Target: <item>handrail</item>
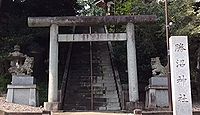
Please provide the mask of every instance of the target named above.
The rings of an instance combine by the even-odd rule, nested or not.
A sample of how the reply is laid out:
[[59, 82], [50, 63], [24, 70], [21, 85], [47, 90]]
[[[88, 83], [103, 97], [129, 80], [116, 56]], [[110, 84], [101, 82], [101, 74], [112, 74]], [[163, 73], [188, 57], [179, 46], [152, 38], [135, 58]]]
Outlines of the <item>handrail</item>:
[[63, 107], [64, 103], [66, 88], [68, 79], [69, 69], [70, 65], [69, 67], [70, 63], [72, 50], [72, 43], [70, 43], [67, 55], [67, 59], [66, 60], [64, 72], [61, 86], [61, 101], [60, 99], [61, 103], [61, 109]]
[[[93, 51], [92, 46], [93, 48], [92, 42], [90, 42], [90, 47], [89, 45], [90, 52], [89, 50], [90, 54], [90, 77], [91, 91], [91, 110], [95, 109], [94, 108], [94, 99], [93, 90], [94, 92], [93, 87], [93, 57], [92, 59], [93, 55], [92, 49]], [[92, 27], [89, 27], [89, 32], [91, 35], [92, 31]]]
[[123, 111], [125, 108], [124, 101], [123, 90], [122, 92], [122, 87], [120, 79], [118, 70], [114, 61], [113, 48], [111, 42], [108, 42], [108, 47], [110, 54], [110, 58], [113, 71], [114, 75], [115, 82], [117, 87], [117, 91], [119, 96], [120, 105], [121, 105]]

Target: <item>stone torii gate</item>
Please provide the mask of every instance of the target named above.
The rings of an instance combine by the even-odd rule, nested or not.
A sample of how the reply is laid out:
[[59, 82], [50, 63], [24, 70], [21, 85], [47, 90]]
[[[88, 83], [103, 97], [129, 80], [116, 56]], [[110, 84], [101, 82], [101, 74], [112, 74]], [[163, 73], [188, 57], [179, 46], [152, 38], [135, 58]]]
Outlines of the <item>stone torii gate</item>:
[[[77, 16], [61, 17], [29, 17], [28, 19], [28, 23], [29, 27], [50, 27], [50, 39], [49, 62], [49, 75], [48, 98], [48, 102], [43, 103], [46, 110], [54, 110], [58, 109], [59, 102], [58, 101], [58, 43], [61, 42], [76, 42], [103, 41], [127, 41], [127, 53], [128, 71], [129, 93], [129, 101], [133, 103], [139, 101], [138, 86], [137, 71], [136, 54], [135, 41], [134, 24], [143, 23], [151, 23], [156, 21], [156, 16], [154, 15], [134, 15], [130, 16], [81, 16], [75, 17]], [[87, 26], [108, 25], [127, 25], [126, 32], [127, 33], [103, 33], [83, 34], [59, 34], [58, 30], [60, 25], [61, 26]]]

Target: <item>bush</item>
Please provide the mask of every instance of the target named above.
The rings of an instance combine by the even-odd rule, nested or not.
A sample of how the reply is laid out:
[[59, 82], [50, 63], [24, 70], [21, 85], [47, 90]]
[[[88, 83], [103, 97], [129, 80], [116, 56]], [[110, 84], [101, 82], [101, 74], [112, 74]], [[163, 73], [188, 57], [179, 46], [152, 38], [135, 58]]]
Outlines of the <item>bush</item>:
[[46, 84], [49, 84], [45, 82], [41, 82], [37, 84], [38, 86], [39, 98], [38, 96], [39, 100], [39, 105], [43, 105], [44, 102], [48, 102], [47, 101], [48, 96], [47, 98], [48, 92], [48, 85]]
[[5, 94], [7, 90], [7, 84], [11, 83], [11, 77], [10, 76], [6, 74], [2, 74], [1, 76], [0, 74], [0, 94]]

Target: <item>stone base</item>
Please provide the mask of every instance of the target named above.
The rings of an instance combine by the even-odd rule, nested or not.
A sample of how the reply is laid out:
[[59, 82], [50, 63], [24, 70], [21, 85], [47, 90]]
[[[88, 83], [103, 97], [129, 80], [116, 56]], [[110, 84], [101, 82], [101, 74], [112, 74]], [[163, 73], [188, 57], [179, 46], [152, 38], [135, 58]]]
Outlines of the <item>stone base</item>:
[[167, 108], [169, 106], [168, 101], [168, 86], [167, 77], [153, 77], [149, 79], [149, 85], [145, 88], [146, 92], [145, 107], [145, 109], [150, 109]]
[[133, 111], [134, 115], [142, 115], [142, 110], [140, 109], [136, 109]]
[[142, 108], [142, 103], [138, 101], [139, 102], [126, 102], [126, 110], [130, 111], [131, 112], [132, 112], [136, 109], [142, 109], [143, 107]]
[[13, 75], [12, 78], [12, 83], [11, 81], [12, 85], [33, 85], [34, 84], [34, 80], [35, 80], [33, 76], [27, 75]]
[[7, 88], [8, 89], [6, 101], [9, 102], [13, 103], [22, 104], [33, 106], [36, 106], [37, 98], [36, 89], [36, 85], [8, 85]]
[[44, 102], [44, 109], [48, 111], [58, 111], [59, 109], [60, 103], [58, 102]]

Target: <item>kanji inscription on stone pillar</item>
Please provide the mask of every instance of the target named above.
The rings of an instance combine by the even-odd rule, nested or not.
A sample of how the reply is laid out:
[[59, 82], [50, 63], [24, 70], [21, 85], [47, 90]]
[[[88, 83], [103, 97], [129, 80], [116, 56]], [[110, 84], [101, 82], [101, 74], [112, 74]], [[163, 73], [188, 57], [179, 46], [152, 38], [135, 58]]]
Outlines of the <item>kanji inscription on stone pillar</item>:
[[170, 58], [171, 76], [172, 93], [173, 109], [173, 115], [192, 115], [192, 103], [191, 94], [190, 77], [189, 62], [188, 43], [188, 37], [186, 36], [173, 36], [169, 38], [170, 48]]

